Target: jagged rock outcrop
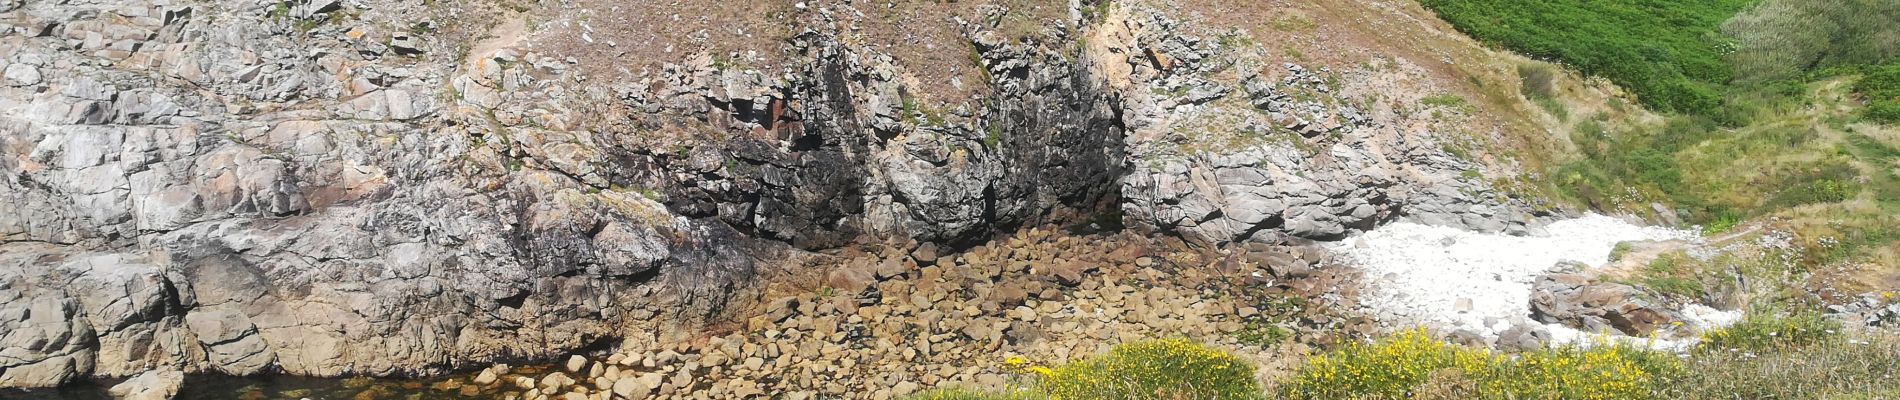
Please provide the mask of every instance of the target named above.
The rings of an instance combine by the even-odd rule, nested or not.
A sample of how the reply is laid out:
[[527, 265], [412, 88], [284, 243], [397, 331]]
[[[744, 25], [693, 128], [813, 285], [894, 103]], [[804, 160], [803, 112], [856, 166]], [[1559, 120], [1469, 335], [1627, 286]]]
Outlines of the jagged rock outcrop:
[[1439, 122], [1445, 114], [1471, 111], [1449, 106], [1426, 113], [1403, 108], [1426, 94], [1419, 88], [1391, 83], [1412, 81], [1411, 86], [1431, 84], [1417, 67], [1392, 58], [1351, 71], [1259, 62], [1259, 50], [1194, 36], [1166, 15], [1119, 11], [1088, 41], [1122, 96], [1130, 168], [1123, 180], [1123, 209], [1131, 223], [1174, 233], [1196, 242], [1216, 244], [1250, 241], [1272, 243], [1338, 239], [1397, 218], [1490, 231], [1524, 232], [1538, 224], [1526, 205], [1493, 193], [1489, 183], [1471, 177], [1482, 165], [1449, 150], [1469, 145]]
[[[0, 11], [0, 184], [0, 359], [0, 386], [48, 386], [87, 376], [131, 376], [148, 370], [316, 375], [429, 373], [506, 358], [546, 358], [639, 331], [689, 335], [696, 324], [749, 301], [751, 283], [784, 259], [861, 242], [942, 243], [945, 253], [1024, 226], [1081, 222], [1104, 214], [1206, 245], [1331, 239], [1399, 217], [1497, 230], [1524, 229], [1530, 218], [1463, 175], [1477, 166], [1452, 156], [1427, 118], [1357, 101], [1375, 85], [1331, 87], [1326, 77], [1298, 66], [1236, 67], [1229, 47], [1197, 38], [1154, 10], [1127, 4], [1096, 20], [1069, 3], [1069, 17], [1029, 37], [1001, 33], [1002, 7], [975, 19], [943, 17], [967, 42], [986, 91], [965, 99], [924, 92], [918, 76], [854, 27], [865, 15], [848, 2], [802, 2], [786, 24], [801, 29], [768, 51], [786, 60], [765, 70], [734, 66], [731, 54], [683, 50], [644, 73], [603, 74], [541, 37], [548, 25], [484, 2], [116, 0], [8, 3]], [[555, 17], [594, 12], [560, 8]]]

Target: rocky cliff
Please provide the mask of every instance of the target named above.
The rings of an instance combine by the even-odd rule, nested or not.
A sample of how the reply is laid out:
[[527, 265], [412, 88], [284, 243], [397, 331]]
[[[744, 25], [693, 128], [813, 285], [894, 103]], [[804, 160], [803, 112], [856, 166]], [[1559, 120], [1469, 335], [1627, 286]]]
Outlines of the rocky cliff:
[[802, 274], [789, 261], [860, 243], [929, 244], [955, 250], [1022, 227], [1052, 224], [1121, 225], [1206, 246], [1334, 240], [1385, 222], [1406, 218], [1494, 231], [1535, 229], [1534, 206], [1494, 189], [1483, 173], [1510, 164], [1487, 151], [1500, 135], [1459, 135], [1471, 126], [1499, 129], [1476, 108], [1421, 99], [1464, 85], [1403, 58], [1381, 58], [1353, 67], [1310, 67], [1280, 60], [1245, 31], [1187, 24], [1170, 5], [1138, 2], [982, 3], [939, 14], [849, 2], [800, 2], [738, 17], [693, 17], [711, 5], [592, 2], [258, 1], [121, 0], [33, 2], [0, 1], [0, 133], [0, 366], [0, 386], [49, 386], [88, 376], [128, 376], [155, 369], [328, 376], [432, 373], [501, 359], [550, 357], [638, 332], [683, 336], [755, 301], [761, 278]]

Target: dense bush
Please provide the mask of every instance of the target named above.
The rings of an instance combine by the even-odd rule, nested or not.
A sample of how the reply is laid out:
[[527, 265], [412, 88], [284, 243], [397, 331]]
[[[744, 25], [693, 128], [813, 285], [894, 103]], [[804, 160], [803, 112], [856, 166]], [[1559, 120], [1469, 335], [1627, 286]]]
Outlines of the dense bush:
[[1723, 56], [1733, 45], [1719, 33], [1722, 23], [1749, 5], [1754, 0], [1655, 0], [1615, 1], [1567, 0], [1425, 0], [1421, 2], [1460, 30], [1480, 40], [1540, 58], [1560, 61], [1588, 74], [1605, 77], [1636, 93], [1642, 103], [1658, 109], [1691, 113], [1716, 112], [1721, 102], [1719, 87], [1729, 82], [1733, 72]]

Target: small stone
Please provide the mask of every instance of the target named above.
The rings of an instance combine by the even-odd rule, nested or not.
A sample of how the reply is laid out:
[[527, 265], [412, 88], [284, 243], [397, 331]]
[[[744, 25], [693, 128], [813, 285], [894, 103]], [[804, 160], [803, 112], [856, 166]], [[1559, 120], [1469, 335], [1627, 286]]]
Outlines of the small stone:
[[567, 361], [565, 365], [567, 371], [575, 373], [581, 372], [587, 365], [588, 361], [585, 357], [578, 355], [572, 355]]
[[887, 259], [876, 266], [875, 275], [880, 279], [889, 279], [904, 274], [909, 268], [903, 263], [893, 259]]
[[498, 378], [493, 368], [489, 368], [481, 371], [473, 380], [474, 384], [486, 386], [497, 382]]
[[896, 395], [906, 395], [915, 392], [921, 388], [916, 382], [904, 381], [892, 386], [891, 391]]
[[924, 243], [911, 251], [911, 257], [918, 265], [923, 266], [935, 265], [939, 257], [937, 245], [933, 243]]
[[[649, 373], [641, 375], [639, 378], [635, 379], [645, 387], [649, 389], [655, 389], [659, 388], [664, 378], [663, 374], [655, 373]], [[683, 376], [690, 376], [681, 371]], [[676, 377], [676, 381], [680, 378]]]
[[615, 396], [622, 399], [635, 400], [645, 399], [653, 390], [635, 379], [623, 379], [614, 383], [611, 390]]
[[420, 39], [405, 33], [400, 33], [393, 36], [389, 44], [390, 48], [400, 55], [415, 55], [423, 53]]
[[540, 382], [540, 387], [546, 389], [550, 392], [554, 392], [573, 384], [576, 381], [564, 374], [559, 372], [553, 372], [543, 377]]

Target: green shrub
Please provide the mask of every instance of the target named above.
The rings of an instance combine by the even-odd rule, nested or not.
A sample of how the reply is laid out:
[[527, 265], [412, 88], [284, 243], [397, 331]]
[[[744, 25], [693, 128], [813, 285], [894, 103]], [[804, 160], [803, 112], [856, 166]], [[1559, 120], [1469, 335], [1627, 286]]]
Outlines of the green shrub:
[[1900, 63], [1879, 67], [1872, 70], [1856, 81], [1852, 90], [1872, 100], [1889, 100], [1900, 99]]
[[1235, 332], [1235, 338], [1243, 343], [1264, 347], [1270, 347], [1279, 344], [1292, 337], [1292, 332], [1288, 329], [1279, 325], [1263, 320], [1254, 320], [1246, 322], [1241, 331]]
[[1869, 103], [1862, 111], [1862, 117], [1871, 121], [1888, 124], [1900, 123], [1900, 62], [1874, 69], [1863, 76], [1855, 83], [1853, 90]]
[[1871, 103], [1862, 111], [1862, 116], [1867, 120], [1885, 124], [1900, 124], [1900, 101], [1876, 101]]
[[1051, 369], [1036, 369], [1039, 390], [1053, 398], [1064, 399], [1245, 399], [1262, 398], [1264, 391], [1253, 377], [1254, 369], [1252, 364], [1227, 353], [1206, 347], [1188, 339], [1165, 339], [1127, 343], [1116, 346], [1109, 353]]
[[1731, 80], [1731, 70], [1722, 53], [1731, 46], [1718, 31], [1722, 23], [1754, 2], [1750, 0], [1624, 1], [1612, 2], [1585, 0], [1425, 0], [1421, 3], [1460, 30], [1477, 39], [1542, 59], [1558, 60], [1590, 75], [1605, 77], [1634, 92], [1642, 103], [1658, 109], [1691, 113], [1705, 113], [1719, 110], [1720, 97], [1715, 89]]
[[1543, 64], [1521, 64], [1516, 68], [1521, 82], [1520, 93], [1529, 99], [1550, 99], [1555, 97], [1555, 80], [1556, 72], [1554, 68]]

